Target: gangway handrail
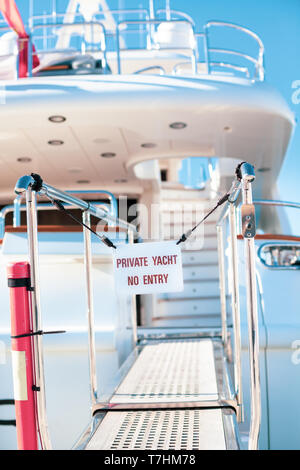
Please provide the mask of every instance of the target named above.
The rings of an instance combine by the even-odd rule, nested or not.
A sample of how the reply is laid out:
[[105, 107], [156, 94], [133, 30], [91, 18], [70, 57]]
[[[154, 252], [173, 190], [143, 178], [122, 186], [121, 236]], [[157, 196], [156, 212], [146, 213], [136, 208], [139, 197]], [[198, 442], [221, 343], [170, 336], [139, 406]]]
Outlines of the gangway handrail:
[[[31, 279], [30, 280], [32, 311], [32, 328], [33, 332], [42, 331], [40, 296], [39, 287], [39, 267], [38, 256], [37, 195], [47, 196], [51, 200], [55, 200], [75, 206], [83, 211], [84, 257], [84, 264], [86, 281], [87, 301], [88, 335], [88, 344], [89, 362], [91, 403], [92, 407], [97, 403], [98, 395], [96, 368], [96, 356], [92, 276], [91, 232], [89, 228], [91, 224], [91, 215], [101, 219], [114, 222], [128, 231], [129, 242], [133, 243], [137, 231], [135, 226], [120, 219], [114, 218], [102, 209], [92, 204], [46, 184], [38, 174], [25, 175], [18, 180], [15, 187], [16, 196], [26, 195], [27, 219], [27, 228]], [[48, 450], [52, 448], [47, 421], [46, 402], [43, 355], [42, 335], [33, 335], [34, 344], [35, 380], [38, 425], [42, 448]], [[133, 321], [133, 337], [136, 341], [136, 325]], [[132, 321], [134, 312], [132, 308]]]
[[[21, 198], [15, 197], [14, 204], [8, 205], [4, 207], [0, 210], [0, 239], [3, 239], [5, 232], [5, 218], [9, 213], [13, 212], [13, 228], [17, 228], [21, 226], [20, 213], [22, 211], [26, 211], [26, 204], [21, 204]], [[57, 208], [50, 203], [43, 203], [41, 204], [37, 204], [37, 210], [40, 211], [57, 210]], [[68, 209], [76, 209], [76, 206], [68, 204]], [[105, 203], [101, 203], [101, 205], [105, 205]]]
[[248, 446], [249, 450], [254, 450], [258, 448], [258, 442], [261, 419], [261, 395], [259, 361], [258, 314], [258, 302], [256, 280], [256, 255], [254, 242], [255, 232], [255, 211], [252, 196], [252, 183], [255, 178], [254, 168], [250, 164], [243, 162], [237, 169], [237, 177], [232, 186], [230, 196], [216, 224], [218, 240], [219, 271], [222, 329], [222, 337], [226, 347], [228, 342], [226, 303], [224, 247], [224, 233], [223, 228], [225, 221], [229, 218], [229, 243], [231, 254], [230, 258], [231, 268], [231, 292], [233, 316], [234, 344], [234, 384], [238, 408], [238, 417], [241, 422], [243, 417], [242, 378], [241, 355], [240, 307], [239, 292], [239, 275], [237, 237], [237, 217], [236, 206], [240, 193], [242, 194], [242, 226], [245, 249], [245, 266], [247, 309], [249, 342], [250, 379], [251, 395], [251, 409], [249, 439]]
[[[5, 228], [5, 220], [7, 215], [11, 212], [13, 212], [13, 227], [19, 227], [21, 222], [20, 219], [20, 211], [26, 210], [26, 204], [21, 205], [21, 197], [19, 194], [15, 199], [13, 204], [7, 205], [3, 207], [0, 211], [0, 239], [4, 238]], [[110, 202], [111, 209], [110, 210], [110, 215], [114, 218], [113, 221], [108, 222], [113, 225], [117, 217], [118, 219], [118, 206], [117, 201], [115, 197], [111, 192], [102, 190], [96, 191], [98, 190], [77, 190], [73, 191], [71, 190], [65, 192], [72, 194], [85, 194], [90, 195], [103, 194], [107, 195]], [[57, 209], [50, 203], [42, 203], [37, 205], [37, 210], [40, 211]], [[106, 203], [102, 202], [94, 201], [93, 204], [99, 206], [106, 207]], [[69, 209], [74, 209], [77, 207], [71, 204], [67, 204]]]
[[[131, 230], [135, 233], [137, 233], [136, 227], [134, 225], [122, 220], [123, 219], [116, 218], [107, 213], [106, 211], [90, 203], [71, 195], [67, 192], [62, 191], [49, 185], [43, 182], [37, 192], [41, 195], [46, 195], [50, 197], [72, 205], [84, 211], [87, 211], [91, 215], [96, 217], [102, 219], [113, 222], [118, 226], [127, 230]], [[21, 194], [26, 191], [29, 186], [35, 187], [35, 181], [33, 176], [25, 175], [19, 179], [16, 185], [15, 190], [16, 194]]]

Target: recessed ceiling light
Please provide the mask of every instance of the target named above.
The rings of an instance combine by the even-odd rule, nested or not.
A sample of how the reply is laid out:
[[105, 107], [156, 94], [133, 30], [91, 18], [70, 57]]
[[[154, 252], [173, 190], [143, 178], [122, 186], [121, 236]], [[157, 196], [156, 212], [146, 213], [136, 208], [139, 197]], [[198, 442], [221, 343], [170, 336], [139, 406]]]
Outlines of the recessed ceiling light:
[[31, 158], [27, 157], [21, 157], [17, 159], [18, 162], [27, 163], [31, 162], [32, 160]]
[[50, 145], [57, 146], [62, 145], [65, 143], [61, 140], [60, 140], [54, 139], [56, 140], [52, 140], [48, 141], [48, 144]]
[[170, 124], [170, 128], [177, 130], [183, 129], [187, 127], [187, 124], [183, 122], [175, 122]]
[[116, 178], [115, 183], [126, 183], [127, 181], [127, 179], [117, 179]]
[[88, 180], [79, 180], [78, 179], [77, 184], [88, 184], [91, 182]]
[[106, 158], [111, 158], [116, 157], [116, 153], [110, 152], [104, 152], [106, 153], [102, 153], [101, 156], [101, 157]]
[[271, 168], [267, 167], [264, 167], [257, 169], [257, 171], [262, 173], [267, 172], [271, 170]]
[[157, 145], [154, 143], [144, 143], [140, 145], [142, 146], [140, 147], [150, 149], [152, 148], [155, 148]]
[[67, 120], [66, 119], [64, 116], [58, 115], [53, 115], [48, 118], [48, 120], [54, 123], [61, 123]]

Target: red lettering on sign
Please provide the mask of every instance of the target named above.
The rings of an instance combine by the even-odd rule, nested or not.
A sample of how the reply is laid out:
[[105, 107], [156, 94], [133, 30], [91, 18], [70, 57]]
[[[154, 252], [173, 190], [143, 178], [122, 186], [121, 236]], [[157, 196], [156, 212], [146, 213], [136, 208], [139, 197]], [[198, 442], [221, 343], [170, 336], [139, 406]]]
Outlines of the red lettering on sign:
[[143, 281], [144, 285], [163, 284], [167, 284], [169, 274], [155, 274], [151, 275], [144, 275], [143, 277]]
[[178, 255], [171, 255], [167, 256], [152, 256], [152, 261], [153, 259], [154, 266], [165, 265], [170, 265], [177, 264], [177, 259]]
[[139, 280], [138, 276], [128, 276], [128, 286], [132, 286], [135, 285], [135, 286], [139, 285]]
[[117, 266], [117, 268], [124, 268], [141, 267], [148, 266], [148, 258], [146, 257], [139, 257], [135, 258], [117, 258], [116, 262]]

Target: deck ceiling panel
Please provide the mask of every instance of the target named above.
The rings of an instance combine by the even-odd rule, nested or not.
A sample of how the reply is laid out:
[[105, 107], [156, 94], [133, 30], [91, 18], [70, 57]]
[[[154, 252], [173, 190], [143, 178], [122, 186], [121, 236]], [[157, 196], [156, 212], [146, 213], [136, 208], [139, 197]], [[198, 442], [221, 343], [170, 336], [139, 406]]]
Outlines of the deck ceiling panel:
[[[14, 168], [15, 156], [23, 150], [34, 155], [33, 169], [44, 174], [52, 184], [63, 181], [69, 188], [79, 180], [88, 180], [92, 186], [110, 185], [117, 180], [127, 180], [131, 185], [138, 182], [133, 173], [133, 166], [143, 161], [162, 158], [178, 158], [206, 156], [214, 156], [248, 161], [258, 168], [268, 169], [267, 181], [277, 180], [294, 124], [294, 117], [287, 104], [277, 92], [266, 83], [257, 83], [231, 77], [206, 76], [190, 77], [143, 75], [110, 75], [96, 76], [84, 76], [35, 78], [5, 83], [5, 106], [0, 106], [0, 138], [2, 150], [0, 156], [12, 172], [17, 172], [18, 176], [24, 172]], [[50, 115], [62, 115], [67, 119], [64, 123], [56, 124], [49, 121]], [[117, 158], [102, 160], [98, 153], [117, 152]], [[11, 178], [8, 169], [6, 182], [3, 189], [8, 191], [15, 182]], [[64, 140], [64, 146], [49, 146], [48, 140]], [[179, 129], [173, 129], [171, 124], [180, 122], [187, 125]], [[18, 137], [7, 137], [17, 129]], [[26, 132], [26, 139], [19, 137]]]

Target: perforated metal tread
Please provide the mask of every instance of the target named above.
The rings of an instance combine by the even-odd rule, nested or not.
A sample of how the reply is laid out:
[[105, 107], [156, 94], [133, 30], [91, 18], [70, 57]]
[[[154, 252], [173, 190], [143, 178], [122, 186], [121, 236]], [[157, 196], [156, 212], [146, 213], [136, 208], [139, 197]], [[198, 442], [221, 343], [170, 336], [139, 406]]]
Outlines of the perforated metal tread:
[[178, 339], [150, 340], [145, 343], [131, 368], [107, 404], [100, 404], [94, 408], [94, 418], [90, 427], [86, 432], [77, 448], [92, 450], [156, 450], [176, 450], [235, 449], [239, 448], [236, 433], [235, 413], [232, 408], [233, 404], [221, 341], [207, 338]]
[[115, 392], [110, 401], [111, 404], [165, 403], [204, 402], [211, 402], [215, 403], [229, 397], [230, 393], [224, 392], [223, 352], [220, 343], [209, 339], [182, 339], [180, 340], [166, 340], [159, 342], [150, 342], [145, 345], [129, 372]]
[[238, 449], [239, 445], [235, 430], [235, 417], [232, 411], [224, 409], [206, 409], [196, 410], [165, 410], [108, 412], [103, 418], [86, 447], [87, 450], [214, 450]]

